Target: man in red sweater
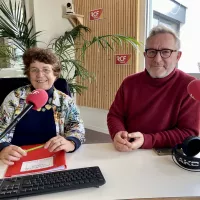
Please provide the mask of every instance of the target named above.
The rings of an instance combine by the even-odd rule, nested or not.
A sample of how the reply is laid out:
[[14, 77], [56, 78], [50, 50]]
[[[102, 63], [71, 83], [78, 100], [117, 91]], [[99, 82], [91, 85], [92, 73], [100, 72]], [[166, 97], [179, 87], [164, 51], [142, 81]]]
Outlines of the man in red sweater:
[[190, 76], [176, 68], [178, 62], [181, 56], [180, 45], [180, 41], [174, 32], [162, 26], [154, 27], [146, 41], [144, 56], [145, 56], [145, 71], [126, 77], [117, 92], [115, 99], [110, 108], [107, 118], [107, 122], [110, 134], [113, 140], [115, 148], [120, 151], [131, 151], [140, 148], [148, 149], [153, 148], [173, 147], [177, 144], [182, 142], [186, 137], [199, 134], [200, 126], [200, 103], [191, 98], [187, 92], [187, 85], [195, 78]]

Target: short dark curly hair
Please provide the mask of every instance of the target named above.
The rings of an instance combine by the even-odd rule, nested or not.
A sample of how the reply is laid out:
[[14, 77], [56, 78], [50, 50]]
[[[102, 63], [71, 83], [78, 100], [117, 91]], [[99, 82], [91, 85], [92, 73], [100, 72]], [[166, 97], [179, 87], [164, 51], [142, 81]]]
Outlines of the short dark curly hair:
[[23, 62], [25, 66], [24, 69], [24, 73], [29, 79], [29, 71], [31, 63], [33, 63], [36, 61], [43, 62], [43, 63], [52, 65], [53, 72], [54, 74], [57, 78], [60, 76], [61, 70], [61, 66], [60, 62], [58, 58], [50, 49], [46, 49], [35, 47], [27, 49], [23, 55]]

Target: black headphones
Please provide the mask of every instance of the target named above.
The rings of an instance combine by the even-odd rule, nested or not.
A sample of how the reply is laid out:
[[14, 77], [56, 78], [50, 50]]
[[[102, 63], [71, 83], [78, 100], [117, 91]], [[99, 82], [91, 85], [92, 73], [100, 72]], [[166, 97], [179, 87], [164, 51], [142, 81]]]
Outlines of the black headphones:
[[182, 144], [179, 144], [175, 146], [172, 150], [172, 157], [174, 162], [180, 167], [187, 170], [192, 171], [200, 171], [200, 158], [193, 157], [196, 155], [200, 152], [200, 137], [194, 136], [190, 136], [184, 140]]

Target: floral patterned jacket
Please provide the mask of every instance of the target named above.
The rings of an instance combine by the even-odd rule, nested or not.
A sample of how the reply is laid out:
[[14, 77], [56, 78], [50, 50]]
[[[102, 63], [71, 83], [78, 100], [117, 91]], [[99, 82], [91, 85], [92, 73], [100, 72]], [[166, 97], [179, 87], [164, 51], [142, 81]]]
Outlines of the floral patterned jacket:
[[[80, 120], [80, 115], [78, 109], [74, 103], [73, 99], [67, 95], [58, 90], [54, 88], [52, 105], [54, 116], [55, 123], [56, 127], [56, 131], [57, 135], [61, 135], [65, 137], [74, 137], [78, 139], [82, 144], [85, 140], [85, 131], [83, 123], [81, 119]], [[10, 92], [5, 99], [0, 108], [0, 133], [2, 133], [6, 128], [21, 112], [27, 105], [26, 100], [27, 95], [31, 92], [31, 85], [26, 85]], [[11, 143], [15, 129], [14, 127], [10, 132], [10, 133], [5, 135], [0, 141], [0, 143], [7, 142]], [[34, 123], [34, 118], [33, 121]]]

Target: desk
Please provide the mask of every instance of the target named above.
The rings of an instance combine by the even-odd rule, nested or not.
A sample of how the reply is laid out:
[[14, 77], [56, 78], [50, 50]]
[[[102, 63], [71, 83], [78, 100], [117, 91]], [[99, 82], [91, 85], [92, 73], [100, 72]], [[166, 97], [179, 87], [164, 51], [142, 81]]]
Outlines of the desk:
[[[103, 200], [122, 199], [145, 198], [168, 197], [192, 197], [196, 196], [200, 197], [200, 173], [190, 172], [180, 168], [174, 164], [170, 156], [158, 156], [151, 150], [138, 150], [126, 153], [116, 151], [111, 143], [103, 144], [85, 144], [73, 154], [67, 154], [67, 161], [68, 169], [91, 166], [99, 166], [106, 180], [106, 184], [98, 188], [90, 188], [86, 189], [62, 192], [44, 195], [21, 198], [23, 200], [70, 200]], [[184, 200], [189, 198], [183, 198]]]

